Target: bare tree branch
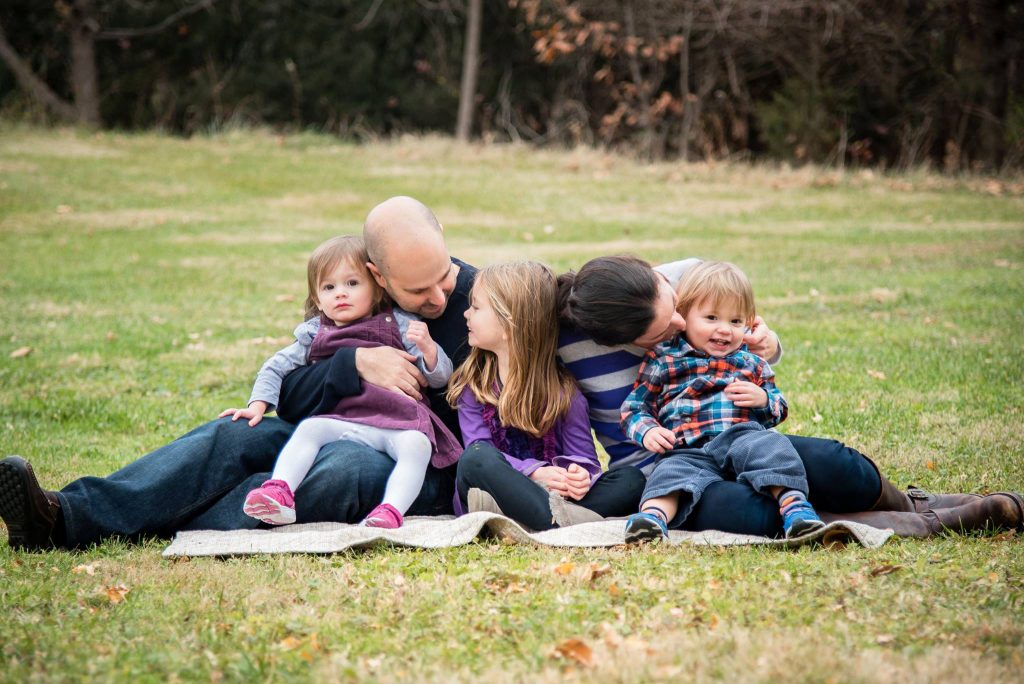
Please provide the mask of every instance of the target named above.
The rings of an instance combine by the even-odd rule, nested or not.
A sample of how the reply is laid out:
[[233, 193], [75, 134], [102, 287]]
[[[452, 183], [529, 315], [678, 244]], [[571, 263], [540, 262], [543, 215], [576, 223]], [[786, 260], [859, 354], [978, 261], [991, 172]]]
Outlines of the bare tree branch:
[[30, 95], [63, 120], [74, 123], [78, 117], [74, 106], [60, 98], [43, 80], [38, 77], [7, 40], [2, 25], [0, 25], [0, 58], [14, 74], [17, 81]]
[[375, 0], [374, 3], [367, 12], [363, 19], [353, 26], [354, 31], [361, 31], [366, 28], [371, 24], [377, 13], [383, 3], [383, 0]]
[[167, 16], [164, 20], [153, 26], [134, 29], [109, 29], [98, 32], [95, 37], [99, 40], [114, 40], [135, 38], [155, 34], [164, 30], [180, 19], [211, 7], [217, 0], [198, 0], [197, 2]]

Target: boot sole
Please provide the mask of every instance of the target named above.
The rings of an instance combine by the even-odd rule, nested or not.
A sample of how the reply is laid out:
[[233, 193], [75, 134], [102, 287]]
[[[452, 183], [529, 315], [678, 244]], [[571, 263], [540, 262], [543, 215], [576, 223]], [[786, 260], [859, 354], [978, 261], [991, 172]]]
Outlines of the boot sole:
[[13, 548], [31, 550], [44, 547], [49, 540], [49, 535], [43, 532], [45, 543], [33, 538], [40, 535], [30, 528], [30, 487], [40, 488], [30, 464], [20, 457], [9, 457], [0, 462], [0, 514], [8, 528], [8, 544]]

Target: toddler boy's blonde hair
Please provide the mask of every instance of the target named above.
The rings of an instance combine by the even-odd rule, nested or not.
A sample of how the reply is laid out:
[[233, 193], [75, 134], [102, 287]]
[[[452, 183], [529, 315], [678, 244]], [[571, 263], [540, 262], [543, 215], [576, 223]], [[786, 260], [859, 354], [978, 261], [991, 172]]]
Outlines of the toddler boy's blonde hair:
[[708, 301], [713, 304], [724, 303], [735, 303], [744, 317], [747, 327], [752, 326], [756, 315], [755, 301], [751, 283], [742, 270], [732, 263], [717, 261], [704, 261], [688, 270], [677, 286], [678, 303], [676, 309], [681, 315], [686, 316], [691, 307], [701, 302]]

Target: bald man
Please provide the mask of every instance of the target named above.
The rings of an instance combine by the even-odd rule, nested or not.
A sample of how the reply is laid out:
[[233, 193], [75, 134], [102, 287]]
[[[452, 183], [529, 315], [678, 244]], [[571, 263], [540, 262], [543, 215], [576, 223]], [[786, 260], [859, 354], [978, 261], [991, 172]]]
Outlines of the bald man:
[[[180, 530], [253, 528], [260, 523], [241, 512], [245, 494], [265, 481], [297, 420], [333, 409], [340, 398], [359, 393], [364, 381], [417, 397], [427, 384], [406, 353], [388, 347], [339, 350], [330, 360], [300, 368], [284, 378], [277, 418], [266, 418], [254, 427], [225, 418], [212, 421], [104, 478], [84, 477], [55, 492], [41, 489], [29, 464], [15, 455], [0, 461], [0, 515], [8, 526], [10, 546], [28, 550], [84, 547], [114, 536], [132, 539], [150, 535], [169, 536]], [[464, 316], [476, 269], [448, 255], [439, 222], [425, 205], [410, 197], [393, 197], [372, 209], [363, 227], [373, 276], [399, 306], [424, 318], [432, 337], [458, 365], [468, 353]], [[394, 460], [363, 445], [342, 441], [324, 447], [298, 491], [297, 522], [359, 522], [381, 500]], [[409, 510], [410, 515], [451, 514], [455, 468], [441, 470], [429, 468], [420, 494]], [[431, 390], [430, 404], [457, 437], [460, 433], [457, 417], [440, 392]]]

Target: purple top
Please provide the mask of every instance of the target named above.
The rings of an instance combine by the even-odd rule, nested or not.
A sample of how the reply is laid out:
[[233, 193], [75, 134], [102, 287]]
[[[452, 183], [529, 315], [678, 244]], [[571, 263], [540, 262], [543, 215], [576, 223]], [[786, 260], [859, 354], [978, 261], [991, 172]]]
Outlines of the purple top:
[[[574, 463], [589, 472], [592, 484], [602, 472], [591, 433], [587, 401], [579, 391], [575, 391], [567, 413], [556, 421], [551, 430], [555, 433], [558, 454], [549, 462], [530, 457], [520, 458], [524, 454], [514, 455], [503, 453], [506, 460], [518, 471], [527, 476], [544, 465], [565, 468]], [[469, 445], [476, 441], [484, 441], [494, 446], [494, 440], [483, 414], [483, 406], [467, 388], [459, 397], [458, 415], [464, 444]]]

